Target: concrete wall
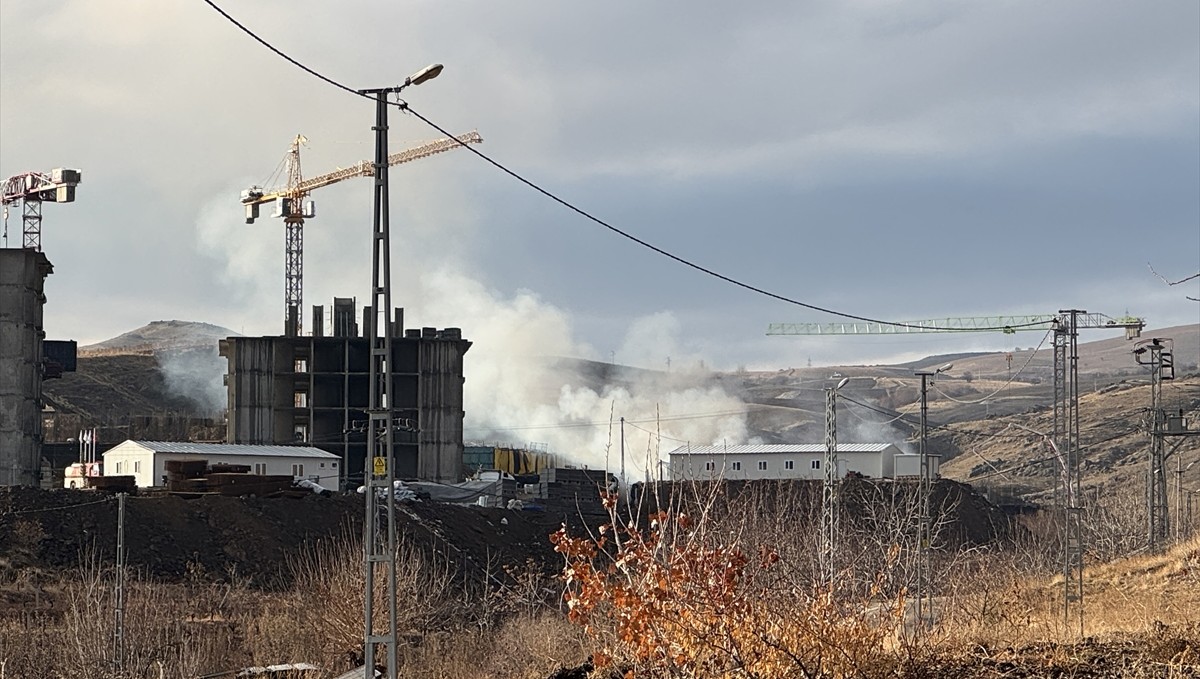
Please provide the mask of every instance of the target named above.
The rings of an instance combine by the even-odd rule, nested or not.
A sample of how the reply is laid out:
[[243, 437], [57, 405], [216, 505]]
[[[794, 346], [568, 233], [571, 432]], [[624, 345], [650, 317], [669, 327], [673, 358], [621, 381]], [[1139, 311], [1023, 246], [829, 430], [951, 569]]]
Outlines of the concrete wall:
[[240, 337], [222, 340], [219, 345], [220, 355], [226, 357], [228, 365], [226, 382], [229, 399], [227, 406], [229, 411], [226, 437], [229, 442], [247, 444], [263, 444], [290, 443], [295, 441], [289, 415], [292, 408], [292, 390], [288, 388], [286, 377], [292, 370], [292, 338], [274, 337]]
[[464, 389], [463, 360], [468, 343], [454, 337], [443, 337], [443, 332], [417, 341], [420, 377], [418, 382], [419, 426], [418, 478], [451, 483], [458, 481], [462, 471], [463, 437], [463, 393]]
[[54, 269], [43, 253], [32, 249], [0, 249], [0, 485], [37, 485], [40, 467], [41, 418], [41, 343], [45, 336], [43, 328], [44, 280]]

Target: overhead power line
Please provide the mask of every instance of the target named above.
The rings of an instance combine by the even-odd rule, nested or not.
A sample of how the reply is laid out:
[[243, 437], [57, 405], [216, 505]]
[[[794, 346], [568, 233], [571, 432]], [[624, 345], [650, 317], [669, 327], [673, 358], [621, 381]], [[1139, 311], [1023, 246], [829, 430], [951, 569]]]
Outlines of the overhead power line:
[[[594, 223], [618, 235], [673, 261], [704, 274], [748, 291], [782, 302], [842, 318], [883, 325], [930, 331], [947, 331], [955, 329], [929, 325], [923, 325], [876, 319], [840, 311], [804, 302], [728, 276], [659, 247], [592, 214], [535, 183], [479, 150], [464, 143], [463, 147], [487, 163], [543, 196]], [[261, 37], [221, 8], [212, 0], [202, 0], [210, 7], [251, 38], [284, 60], [314, 77], [330, 85], [353, 95], [375, 101], [373, 97], [358, 91], [321, 73], [290, 56]], [[406, 101], [402, 100], [389, 104], [409, 113], [430, 127], [451, 138], [455, 137], [441, 126], [411, 108]], [[993, 328], [976, 328], [980, 330], [1003, 331], [1017, 326], [998, 326]]]
[[1, 514], [22, 514], [48, 512], [67, 510], [88, 506], [107, 503], [112, 501], [114, 497], [106, 497], [98, 500], [87, 502], [50, 507], [16, 510], [0, 513]]

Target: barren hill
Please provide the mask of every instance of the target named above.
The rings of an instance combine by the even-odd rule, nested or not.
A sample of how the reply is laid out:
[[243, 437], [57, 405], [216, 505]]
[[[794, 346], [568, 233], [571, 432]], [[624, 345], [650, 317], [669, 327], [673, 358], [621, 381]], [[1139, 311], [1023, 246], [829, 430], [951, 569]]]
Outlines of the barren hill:
[[[1052, 490], [1061, 465], [1044, 435], [1053, 431], [1053, 412], [1047, 403], [1027, 412], [946, 426], [932, 434], [934, 451], [946, 455], [943, 475], [977, 485], [990, 486], [1035, 499], [1046, 497]], [[1109, 389], [1080, 395], [1081, 470], [1083, 486], [1098, 492], [1139, 494], [1144, 487], [1150, 443], [1149, 430], [1150, 385], [1126, 382]], [[1167, 412], [1184, 412], [1193, 428], [1200, 427], [1200, 374], [1190, 374], [1165, 383], [1161, 393]], [[1169, 439], [1166, 445], [1170, 476], [1179, 468], [1185, 489], [1200, 490], [1200, 467], [1191, 465], [1200, 460], [1200, 437]], [[1171, 478], [1172, 493], [1178, 479]]]
[[199, 349], [212, 349], [215, 353], [217, 342], [221, 339], [239, 334], [231, 330], [207, 323], [175, 320], [155, 321], [136, 329], [107, 340], [79, 348], [80, 356], [110, 354], [151, 353]]
[[[172, 320], [157, 321], [105, 341], [80, 348], [76, 371], [43, 383], [44, 397], [55, 413], [47, 417], [46, 435], [48, 442], [63, 442], [81, 428], [95, 426], [114, 431], [100, 433], [103, 441], [118, 440], [134, 435], [135, 431], [152, 432], [175, 432], [175, 436], [197, 436], [206, 440], [220, 437], [224, 432], [217, 421], [203, 421], [216, 417], [224, 407], [222, 380], [225, 367], [217, 352], [217, 340], [238, 334], [222, 327], [205, 323]], [[164, 417], [170, 421], [163, 430]]]

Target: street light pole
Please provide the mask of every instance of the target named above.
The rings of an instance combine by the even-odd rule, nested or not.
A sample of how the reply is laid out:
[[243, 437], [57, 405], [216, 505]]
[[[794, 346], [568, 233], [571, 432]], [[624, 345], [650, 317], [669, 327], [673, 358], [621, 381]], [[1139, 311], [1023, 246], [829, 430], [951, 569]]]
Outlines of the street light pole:
[[839, 480], [838, 469], [836, 419], [836, 399], [838, 391], [848, 383], [849, 378], [843, 378], [835, 387], [826, 388], [824, 481], [823, 485], [821, 527], [821, 567], [824, 584], [832, 591], [836, 574], [836, 554], [839, 529], [838, 484]]
[[932, 371], [917, 371], [913, 374], [921, 378], [920, 399], [919, 474], [918, 485], [918, 522], [916, 578], [916, 624], [918, 631], [933, 625], [932, 594], [930, 590], [930, 545], [932, 537], [930, 497], [931, 493], [931, 474], [929, 462], [927, 441], [928, 435], [928, 405], [927, 390], [929, 379], [952, 368], [952, 364], [947, 364]]
[[[392, 328], [388, 318], [392, 308], [391, 290], [388, 137], [388, 95], [437, 77], [443, 67], [435, 63], [410, 76], [400, 86], [359, 90], [360, 95], [374, 97], [376, 104], [373, 217], [371, 311], [370, 320], [363, 333], [369, 338], [371, 391], [369, 399], [366, 458], [364, 462], [365, 510], [364, 535], [364, 676], [372, 676], [376, 665], [376, 646], [383, 644], [386, 656], [386, 679], [397, 679], [397, 602], [396, 561], [397, 533], [394, 496], [395, 467], [394, 448], [395, 416], [392, 396], [393, 380]], [[374, 622], [374, 599], [376, 570], [382, 570], [387, 582], [388, 621], [386, 630], [376, 630]], [[385, 505], [386, 535], [382, 537], [377, 502], [382, 499]]]

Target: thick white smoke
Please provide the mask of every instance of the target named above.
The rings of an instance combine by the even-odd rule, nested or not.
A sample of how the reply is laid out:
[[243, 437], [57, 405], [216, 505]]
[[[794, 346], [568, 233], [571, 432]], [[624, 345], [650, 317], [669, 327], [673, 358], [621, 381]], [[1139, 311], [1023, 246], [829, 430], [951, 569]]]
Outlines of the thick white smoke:
[[[859, 406], [842, 402], [838, 405], [839, 434], [838, 438], [840, 443], [893, 443], [904, 453], [915, 452], [911, 443], [908, 439], [908, 434], [898, 420], [888, 419], [882, 414], [866, 411]], [[913, 414], [911, 407], [905, 406], [900, 410], [907, 415], [907, 420], [911, 421]], [[872, 399], [862, 399], [867, 403]]]
[[[632, 319], [619, 355], [623, 364], [663, 366], [663, 370], [616, 369], [593, 361], [555, 360], [565, 358], [595, 359], [597, 351], [575, 337], [569, 315], [526, 290], [507, 297], [466, 276], [459, 269], [441, 268], [420, 276], [419, 304], [407, 314], [422, 325], [458, 326], [473, 343], [465, 361], [466, 438], [515, 444], [544, 443], [566, 463], [616, 469], [619, 464], [619, 418], [626, 418], [626, 470], [631, 477], [655, 472], [659, 453], [655, 446], [647, 463], [647, 448], [657, 439], [646, 430], [662, 434], [662, 453], [684, 443], [744, 442], [747, 437], [743, 403], [700, 367], [702, 359], [681, 347], [676, 319], [668, 312]], [[666, 357], [672, 357], [672, 372], [666, 372]]]
[[226, 406], [227, 397], [222, 377], [226, 370], [226, 360], [218, 355], [217, 346], [211, 347], [161, 352], [157, 356], [166, 387], [173, 393], [189, 398], [210, 414], [219, 414]]

